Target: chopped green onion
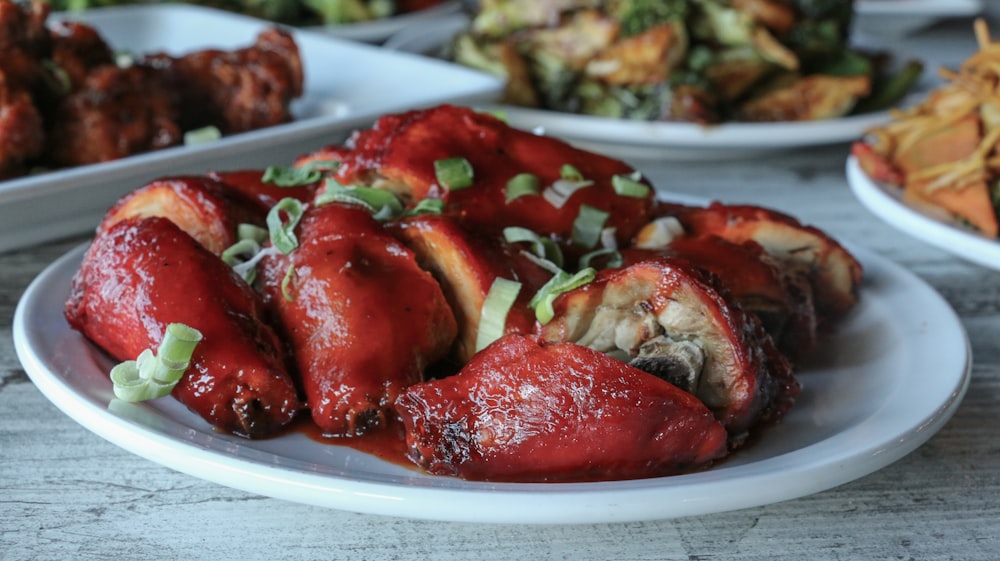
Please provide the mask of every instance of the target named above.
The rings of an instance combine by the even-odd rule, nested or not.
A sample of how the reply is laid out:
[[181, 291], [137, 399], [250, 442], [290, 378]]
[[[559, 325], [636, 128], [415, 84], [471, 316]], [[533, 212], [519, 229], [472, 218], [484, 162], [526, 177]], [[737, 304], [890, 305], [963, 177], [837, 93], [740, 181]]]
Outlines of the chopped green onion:
[[294, 297], [290, 294], [289, 289], [295, 275], [295, 268], [294, 264], [290, 264], [286, 270], [280, 285], [281, 291], [284, 298], [288, 301], [294, 301]]
[[268, 239], [269, 235], [268, 230], [253, 224], [245, 223], [240, 223], [237, 228], [237, 238], [240, 240], [251, 240], [256, 242], [262, 244]]
[[315, 199], [317, 206], [336, 202], [358, 204], [369, 210], [377, 220], [384, 221], [400, 215], [403, 211], [403, 205], [395, 194], [387, 190], [363, 186], [345, 186], [331, 178], [326, 181], [324, 192]]
[[51, 78], [56, 93], [61, 96], [69, 94], [72, 89], [72, 82], [68, 73], [64, 68], [55, 61], [51, 59], [42, 59], [42, 66], [48, 73], [47, 77]]
[[216, 126], [207, 126], [201, 128], [188, 131], [184, 133], [183, 141], [185, 146], [194, 146], [209, 143], [218, 140], [223, 136], [221, 132]]
[[539, 192], [539, 179], [536, 175], [529, 173], [520, 173], [509, 179], [506, 185], [506, 202], [508, 203], [522, 196], [529, 195], [537, 195]]
[[114, 385], [113, 390], [116, 397], [124, 401], [135, 402], [162, 397], [169, 394], [181, 378], [188, 367], [196, 345], [202, 340], [203, 336], [198, 330], [179, 323], [171, 323], [166, 328], [164, 336], [155, 355], [152, 350], [146, 349], [134, 360], [126, 361], [115, 366], [109, 374]]
[[555, 208], [562, 208], [566, 202], [577, 190], [593, 185], [593, 181], [585, 180], [576, 181], [564, 179], [561, 179], [556, 181], [542, 192], [542, 197]]
[[549, 261], [561, 269], [564, 261], [562, 251], [556, 242], [550, 238], [541, 236], [527, 228], [519, 227], [506, 227], [503, 231], [504, 237], [507, 242], [513, 244], [524, 242], [531, 244], [532, 252], [538, 257]]
[[553, 307], [554, 300], [561, 294], [590, 283], [596, 276], [596, 271], [592, 268], [585, 268], [572, 275], [562, 271], [553, 276], [546, 284], [541, 287], [528, 304], [535, 310], [536, 319], [544, 325], [553, 319], [555, 314]]
[[479, 112], [490, 115], [499, 120], [505, 123], [509, 123], [508, 115], [506, 111], [499, 109], [495, 109], [491, 110], [484, 110]]
[[412, 208], [407, 210], [403, 215], [410, 216], [429, 214], [439, 215], [443, 213], [445, 206], [445, 201], [441, 199], [426, 198], [421, 200]]
[[521, 283], [498, 277], [493, 282], [490, 288], [481, 308], [475, 348], [476, 352], [480, 351], [491, 343], [503, 336], [506, 326], [506, 318], [521, 289]]
[[629, 175], [625, 175], [617, 174], [612, 177], [612, 185], [615, 193], [621, 196], [637, 198], [645, 198], [650, 194], [651, 190], [649, 186], [641, 182], [641, 173], [637, 171]]
[[560, 174], [561, 178], [567, 181], [578, 182], [585, 180], [582, 173], [574, 166], [570, 164], [563, 164], [560, 169]]
[[441, 185], [445, 187], [449, 190], [456, 190], [468, 187], [472, 185], [474, 173], [471, 163], [466, 159], [462, 157], [453, 157], [434, 161], [434, 167], [437, 181]]
[[623, 255], [615, 248], [606, 247], [586, 253], [579, 258], [578, 265], [580, 269], [590, 267], [593, 260], [602, 257], [609, 256], [605, 265], [606, 268], [615, 268], [620, 267], [623, 263]]
[[595, 247], [600, 239], [601, 233], [605, 223], [610, 215], [608, 213], [587, 205], [581, 205], [579, 212], [573, 224], [572, 233], [572, 239], [574, 243], [588, 249]]
[[221, 258], [224, 262], [235, 270], [248, 284], [252, 284], [256, 278], [256, 270], [254, 266], [246, 267], [240, 267], [252, 261], [256, 264], [255, 258], [261, 251], [262, 247], [257, 241], [250, 239], [242, 239], [237, 242], [222, 252]]
[[322, 173], [317, 169], [309, 167], [296, 167], [270, 166], [267, 167], [261, 180], [262, 182], [276, 185], [280, 187], [292, 187], [306, 185], [314, 183], [320, 180]]
[[118, 50], [113, 53], [114, 62], [117, 67], [124, 69], [133, 66], [135, 62], [135, 56], [130, 50]]
[[[278, 202], [269, 212], [266, 219], [272, 245], [285, 254], [291, 253], [299, 245], [294, 231], [304, 212], [304, 206], [302, 202], [294, 198], [286, 197]], [[287, 220], [282, 219], [282, 212], [287, 216]]]

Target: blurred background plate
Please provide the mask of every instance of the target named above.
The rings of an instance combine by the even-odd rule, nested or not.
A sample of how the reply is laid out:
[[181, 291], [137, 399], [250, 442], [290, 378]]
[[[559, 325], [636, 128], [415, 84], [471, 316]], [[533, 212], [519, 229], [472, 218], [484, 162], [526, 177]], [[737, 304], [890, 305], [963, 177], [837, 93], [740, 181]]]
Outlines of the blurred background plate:
[[462, 9], [462, 2], [458, 0], [441, 2], [441, 4], [425, 9], [396, 16], [372, 21], [338, 25], [312, 26], [304, 28], [310, 30], [323, 32], [333, 36], [341, 38], [374, 43], [383, 41], [395, 33], [409, 26], [455, 13]]
[[[382, 114], [451, 101], [473, 103], [496, 99], [503, 85], [496, 78], [444, 62], [306, 31], [293, 31], [303, 60], [305, 76], [304, 95], [292, 104], [293, 122], [230, 136], [207, 144], [175, 147], [109, 162], [0, 181], [0, 252], [92, 230], [108, 207], [120, 196], [159, 176], [252, 168], [290, 163], [297, 156], [344, 139], [351, 130], [368, 125]], [[252, 44], [257, 34], [271, 23], [244, 16], [192, 5], [135, 5], [87, 11], [81, 14], [51, 16], [81, 19], [96, 27], [114, 49], [142, 53], [162, 50], [174, 55], [205, 48], [231, 49]]]
[[[943, 18], [967, 17], [979, 14], [983, 8], [981, 0], [858, 0], [855, 4], [856, 15], [854, 22], [855, 31], [876, 35], [903, 35], [915, 32]], [[995, 3], [1000, 3], [995, 0], [990, 0]]]

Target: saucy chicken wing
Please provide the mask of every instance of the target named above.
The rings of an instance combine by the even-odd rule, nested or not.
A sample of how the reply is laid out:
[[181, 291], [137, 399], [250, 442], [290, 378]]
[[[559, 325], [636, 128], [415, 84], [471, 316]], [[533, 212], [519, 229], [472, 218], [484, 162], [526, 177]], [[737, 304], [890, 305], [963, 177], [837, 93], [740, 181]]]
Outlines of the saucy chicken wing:
[[500, 339], [475, 356], [457, 375], [410, 386], [395, 403], [405, 425], [410, 458], [429, 472], [475, 480], [510, 481], [567, 481], [624, 479], [669, 475], [703, 467], [726, 453], [726, 432], [704, 405], [693, 396], [660, 379], [596, 351], [570, 343], [541, 345], [527, 336], [510, 335]]
[[74, 280], [66, 307], [67, 322], [119, 361], [135, 359], [144, 349], [156, 349], [168, 323], [182, 323], [200, 331], [204, 335], [194, 352], [190, 366], [173, 391], [172, 395], [217, 428], [248, 437], [265, 437], [288, 423], [302, 406], [288, 371], [283, 343], [264, 320], [264, 306], [259, 296], [217, 257], [170, 221], [160, 217], [123, 219], [95, 237]]
[[298, 247], [288, 254], [277, 254], [263, 259], [262, 274], [268, 303], [277, 316], [294, 355], [313, 420], [328, 435], [357, 436], [382, 426], [395, 398], [408, 386], [422, 380], [424, 368], [445, 356], [456, 335], [456, 322], [438, 284], [430, 274], [420, 269], [412, 253], [384, 230], [365, 208], [335, 203], [307, 208], [297, 230]]

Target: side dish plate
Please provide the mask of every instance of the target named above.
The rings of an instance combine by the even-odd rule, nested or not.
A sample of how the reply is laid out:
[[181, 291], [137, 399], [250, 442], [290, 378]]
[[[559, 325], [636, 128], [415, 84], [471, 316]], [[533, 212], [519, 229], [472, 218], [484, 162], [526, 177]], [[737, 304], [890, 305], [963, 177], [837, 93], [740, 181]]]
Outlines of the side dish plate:
[[847, 159], [846, 172], [849, 185], [860, 202], [874, 214], [889, 224], [917, 239], [964, 259], [995, 270], [1000, 270], [1000, 240], [990, 239], [977, 232], [962, 226], [945, 212], [927, 208], [917, 208], [903, 200], [901, 188], [873, 181], [864, 173], [854, 156]]
[[865, 250], [853, 249], [867, 270], [859, 305], [799, 373], [804, 391], [782, 424], [765, 430], [757, 442], [708, 471], [671, 477], [594, 483], [513, 484], [473, 482], [424, 474], [345, 447], [319, 443], [298, 432], [260, 441], [250, 441], [219, 433], [171, 398], [129, 405], [114, 400], [108, 376], [110, 360], [65, 323], [62, 313], [71, 278], [79, 266], [85, 247], [78, 247], [51, 265], [34, 280], [17, 306], [14, 323], [15, 349], [28, 375], [49, 400], [83, 426], [124, 449], [175, 470], [249, 492], [297, 502], [357, 512], [449, 521], [505, 523], [588, 523], [648, 520], [728, 511], [787, 500], [832, 488], [887, 466], [923, 444], [951, 417], [968, 387], [971, 359], [967, 336], [955, 313], [937, 293], [906, 270]]
[[[450, 101], [471, 103], [495, 99], [503, 84], [490, 76], [423, 57], [382, 49], [313, 32], [295, 31], [295, 37], [303, 59], [305, 75], [304, 96], [292, 105], [295, 122], [235, 135], [208, 144], [167, 149], [108, 162], [14, 179], [0, 182], [0, 252], [91, 230], [114, 200], [150, 180], [161, 176], [217, 170], [259, 167], [261, 162], [288, 163], [296, 156], [344, 139], [352, 129], [367, 125], [383, 114]], [[204, 48], [234, 48], [247, 45], [270, 23], [244, 16], [191, 5], [135, 5], [89, 11], [77, 16], [96, 27], [113, 48], [140, 53], [164, 51], [177, 55]], [[53, 18], [71, 16], [54, 13]]]
[[460, 11], [463, 3], [458, 0], [448, 0], [434, 6], [421, 10], [391, 17], [372, 21], [337, 25], [315, 26], [307, 27], [306, 29], [322, 32], [340, 38], [374, 43], [383, 41], [394, 34], [411, 25], [415, 25]]
[[[624, 159], [713, 159], [721, 157], [749, 157], [762, 153], [849, 142], [861, 136], [864, 131], [888, 121], [890, 116], [884, 111], [819, 121], [760, 123], [726, 123], [709, 126], [690, 123], [637, 121], [566, 113], [498, 104], [493, 109], [503, 113], [512, 125], [561, 138], [587, 149]], [[467, 16], [458, 14], [407, 28], [389, 38], [383, 45], [388, 49], [436, 57], [450, 38], [468, 25]]]

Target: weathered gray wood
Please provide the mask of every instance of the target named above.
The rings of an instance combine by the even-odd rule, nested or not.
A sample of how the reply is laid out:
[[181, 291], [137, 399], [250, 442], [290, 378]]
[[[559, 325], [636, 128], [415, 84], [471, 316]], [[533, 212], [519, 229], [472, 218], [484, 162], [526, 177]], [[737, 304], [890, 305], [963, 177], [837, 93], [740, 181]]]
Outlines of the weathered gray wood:
[[[546, 527], [436, 523], [339, 512], [255, 496], [178, 473], [127, 453], [85, 430], [50, 404], [26, 377], [14, 354], [9, 320], [26, 284], [47, 264], [81, 240], [71, 240], [0, 256], [0, 560], [128, 559], [233, 559], [278, 561], [296, 559], [392, 560], [407, 559], [481, 560], [524, 559], [608, 560], [723, 559], [742, 560], [807, 559], [996, 560], [1000, 554], [1000, 273], [966, 263], [900, 233], [876, 219], [852, 197], [842, 171], [847, 149], [844, 145], [740, 161], [724, 162], [636, 162], [661, 188], [731, 202], [751, 202], [775, 207], [903, 264], [936, 288], [955, 307], [970, 335], [975, 361], [970, 391], [952, 420], [924, 446], [892, 466], [833, 490], [775, 505], [707, 516], [641, 523]], [[922, 35], [939, 42], [953, 28], [937, 28]]]

